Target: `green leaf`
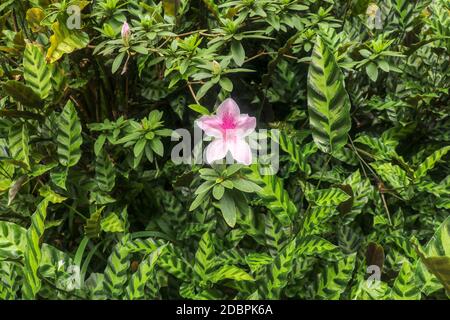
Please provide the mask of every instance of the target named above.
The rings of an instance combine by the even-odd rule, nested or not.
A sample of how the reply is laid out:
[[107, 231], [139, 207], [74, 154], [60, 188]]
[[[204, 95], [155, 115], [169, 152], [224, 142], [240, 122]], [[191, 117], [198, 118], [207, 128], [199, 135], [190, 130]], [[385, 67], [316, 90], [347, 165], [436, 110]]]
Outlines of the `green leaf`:
[[100, 234], [101, 230], [101, 226], [100, 224], [102, 211], [104, 210], [104, 207], [101, 207], [101, 208], [97, 210], [91, 214], [89, 219], [86, 220], [86, 223], [84, 227], [85, 235], [89, 238], [93, 239], [94, 238], [98, 238]]
[[220, 79], [219, 83], [222, 88], [226, 91], [228, 92], [232, 92], [233, 90], [233, 84], [229, 78], [224, 77]]
[[428, 171], [433, 169], [439, 160], [440, 161], [450, 150], [450, 146], [446, 146], [436, 151], [422, 162], [417, 169], [414, 174], [416, 179], [419, 179], [425, 176]]
[[162, 1], [165, 15], [176, 17], [177, 15], [180, 4], [180, 0], [164, 0]]
[[324, 299], [335, 300], [339, 299], [341, 295], [346, 288], [348, 283], [352, 277], [353, 271], [355, 267], [356, 253], [354, 253], [340, 260], [331, 267], [325, 268], [318, 274], [317, 285], [317, 297]]
[[19, 276], [20, 272], [19, 267], [15, 263], [11, 262], [4, 262], [0, 264], [0, 281], [2, 282], [2, 286], [0, 286], [0, 299], [5, 300], [13, 300], [17, 298], [17, 294], [18, 288], [17, 284], [20, 280]]
[[238, 66], [242, 66], [245, 60], [245, 51], [240, 41], [234, 40], [231, 43], [231, 51], [233, 59]]
[[193, 211], [199, 207], [204, 201], [207, 194], [208, 193], [201, 193], [195, 198], [191, 205], [189, 209], [189, 211]]
[[421, 260], [417, 264], [415, 272], [422, 291], [425, 295], [429, 295], [439, 289], [444, 285], [449, 292], [450, 290], [450, 217], [449, 215], [439, 227], [433, 236], [426, 245], [421, 256]]
[[262, 192], [263, 189], [255, 183], [249, 180], [240, 178], [237, 178], [232, 180], [234, 188], [235, 188], [241, 191], [248, 193], [258, 192]]
[[45, 18], [45, 11], [40, 8], [31, 8], [27, 10], [26, 15], [26, 19], [28, 23], [33, 31], [34, 32], [38, 32], [42, 28], [40, 25], [41, 21]]
[[211, 275], [211, 281], [214, 283], [218, 282], [225, 279], [229, 279], [237, 281], [253, 281], [254, 279], [248, 273], [236, 266], [225, 265], [220, 268]]
[[131, 49], [134, 51], [143, 55], [147, 55], [149, 52], [150, 51], [146, 48], [141, 46], [133, 46]]
[[195, 194], [202, 194], [208, 192], [215, 184], [215, 182], [211, 181], [205, 181], [196, 189]]
[[211, 271], [214, 266], [215, 250], [209, 232], [205, 232], [202, 236], [198, 244], [198, 248], [195, 257], [195, 261], [194, 270], [196, 274], [201, 278], [199, 279], [205, 280], [209, 279]]
[[113, 74], [117, 72], [117, 71], [120, 67], [121, 66], [126, 53], [127, 52], [122, 52], [118, 55], [117, 55], [113, 62], [112, 66], [112, 70], [111, 71]]
[[213, 188], [213, 193], [212, 191], [213, 197], [217, 200], [221, 200], [222, 196], [224, 195], [225, 189], [222, 185], [218, 184], [216, 184]]
[[438, 257], [432, 256], [434, 257], [429, 257], [421, 256], [422, 261], [430, 272], [434, 275], [445, 288], [448, 294], [450, 291], [450, 257], [446, 256], [442, 257], [438, 256]]
[[39, 194], [43, 197], [47, 199], [52, 203], [61, 203], [67, 199], [67, 198], [60, 195], [55, 192], [47, 185], [45, 185], [39, 189]]
[[31, 218], [31, 225], [26, 234], [26, 240], [27, 244], [24, 256], [24, 266], [23, 270], [24, 274], [24, 281], [22, 289], [22, 294], [24, 299], [34, 299], [41, 288], [41, 280], [38, 275], [38, 270], [42, 257], [40, 240], [44, 233], [45, 229], [45, 221], [47, 214], [48, 200], [44, 199], [39, 204], [35, 212]]
[[[165, 254], [161, 256], [158, 262], [159, 266], [164, 270], [172, 275], [178, 279], [186, 281], [192, 281], [192, 267], [187, 261], [178, 247], [174, 247], [173, 245], [169, 245], [166, 249]], [[202, 273], [203, 267], [198, 266], [199, 272]]]
[[377, 62], [379, 67], [385, 72], [389, 72], [390, 71], [390, 67], [388, 62], [383, 60], [381, 60]]
[[59, 163], [68, 168], [76, 165], [81, 157], [81, 150], [80, 148], [83, 142], [81, 134], [82, 130], [80, 121], [73, 103], [69, 100], [63, 110], [59, 118], [58, 125], [58, 136], [57, 136]]
[[258, 289], [259, 296], [264, 299], [279, 299], [281, 291], [287, 284], [289, 275], [292, 271], [292, 264], [295, 258], [296, 246], [296, 242], [297, 241], [293, 240], [281, 250], [279, 254], [275, 258], [272, 264], [267, 266], [268, 273], [267, 276], [262, 278]]
[[221, 198], [219, 202], [219, 206], [223, 215], [224, 219], [228, 225], [232, 228], [234, 227], [236, 223], [237, 211], [236, 205], [234, 200], [232, 196], [231, 196], [229, 192], [225, 192]]
[[124, 224], [120, 218], [115, 213], [111, 213], [106, 217], [101, 220], [100, 225], [101, 229], [105, 232], [109, 232], [113, 233], [120, 232], [124, 232], [125, 230]]
[[326, 46], [323, 40], [318, 35], [313, 51], [308, 74], [308, 105], [310, 125], [312, 129], [313, 139], [321, 151], [329, 153], [332, 153], [342, 148], [347, 143], [347, 135], [351, 127], [350, 110], [350, 100], [344, 86], [344, 76], [336, 62], [334, 56]]
[[346, 192], [338, 188], [330, 188], [332, 189], [317, 190], [310, 192], [304, 193], [308, 201], [313, 203], [319, 206], [336, 206], [341, 203], [349, 199], [350, 197]]
[[375, 169], [376, 173], [380, 176], [382, 180], [390, 185], [405, 199], [409, 199], [412, 195], [408, 189], [409, 184], [410, 186], [410, 181], [408, 177], [406, 172], [400, 166], [389, 163], [374, 162], [369, 164]]
[[302, 226], [300, 233], [302, 236], [311, 235], [321, 234], [327, 231], [327, 221], [334, 216], [339, 214], [339, 211], [335, 207], [329, 206], [312, 206], [303, 221]]
[[312, 142], [301, 146], [299, 142], [296, 138], [289, 135], [282, 131], [279, 136], [277, 140], [279, 141], [280, 146], [283, 151], [289, 154], [291, 162], [298, 166], [298, 168], [308, 175], [311, 173], [311, 167], [307, 161], [310, 156], [317, 152], [318, 148], [316, 144]]
[[406, 260], [405, 260], [399, 273], [394, 283], [391, 294], [391, 299], [396, 300], [420, 300], [421, 294], [418, 286], [415, 280], [415, 274], [413, 270], [412, 265]]
[[46, 64], [43, 51], [41, 47], [37, 45], [31, 44], [27, 44], [25, 50], [23, 59], [24, 75], [25, 80], [27, 84], [35, 93], [39, 95], [42, 100], [48, 97], [52, 89], [52, 73], [50, 67]]
[[89, 243], [89, 239], [88, 237], [84, 237], [81, 241], [75, 254], [74, 261], [75, 264], [79, 266], [81, 266], [82, 259], [87, 245]]
[[65, 168], [57, 168], [49, 174], [53, 183], [57, 186], [65, 190], [66, 190], [66, 183], [68, 175], [68, 170]]
[[33, 91], [33, 89], [29, 87], [18, 81], [10, 80], [3, 84], [3, 89], [6, 94], [22, 104], [26, 106], [37, 108], [42, 107], [43, 103], [39, 95]]
[[198, 104], [191, 104], [187, 106], [190, 108], [190, 109], [203, 115], [210, 115], [210, 113], [208, 109], [203, 106], [202, 106]]
[[99, 189], [105, 192], [111, 192], [115, 185], [116, 172], [108, 154], [104, 151], [101, 151], [96, 159], [96, 166], [95, 168], [96, 174], [95, 178]]
[[64, 24], [60, 24], [57, 20], [57, 22], [53, 23], [51, 28], [54, 34], [50, 37], [50, 41], [51, 45], [47, 52], [46, 58], [49, 63], [53, 63], [60, 59], [63, 55], [71, 53], [76, 50], [84, 48], [88, 45], [89, 41], [88, 35], [84, 32], [77, 30], [69, 30]]
[[130, 265], [130, 251], [127, 245], [128, 237], [124, 236], [121, 240], [114, 248], [113, 251], [109, 257], [107, 263], [104, 273], [104, 287], [106, 295], [110, 299], [120, 299], [125, 289], [125, 286], [128, 279], [128, 275], [127, 271]]
[[30, 154], [29, 145], [29, 135], [28, 130], [26, 124], [23, 124], [19, 122], [12, 126], [9, 131], [8, 138], [10, 152], [13, 159], [16, 160], [21, 161], [27, 165], [27, 167], [30, 167], [30, 162], [29, 158]]
[[126, 295], [127, 299], [132, 300], [143, 299], [145, 296], [145, 287], [149, 280], [153, 277], [155, 277], [155, 273], [154, 271], [156, 264], [164, 249], [164, 247], [161, 247], [154, 251], [146, 258], [140, 263], [137, 271], [132, 275], [128, 285], [126, 289]]
[[308, 236], [302, 237], [297, 239], [297, 248], [296, 256], [320, 256], [333, 259], [343, 257], [337, 246], [326, 240], [322, 238], [315, 236]]
[[263, 267], [268, 264], [272, 263], [274, 258], [267, 254], [263, 253], [255, 253], [257, 252], [249, 254], [245, 257], [245, 261], [248, 265], [252, 271], [254, 273], [255, 273]]
[[136, 158], [141, 157], [144, 151], [145, 147], [147, 143], [147, 140], [144, 138], [140, 138], [134, 146], [133, 151], [135, 159]]
[[259, 166], [255, 165], [251, 166], [252, 172], [250, 178], [255, 181], [260, 182], [264, 185], [261, 191], [257, 192], [258, 196], [260, 196], [267, 207], [282, 224], [284, 226], [290, 225], [294, 217], [297, 213], [297, 209], [294, 203], [290, 200], [289, 195], [283, 186], [283, 181], [275, 175], [261, 175]]
[[268, 248], [269, 252], [272, 256], [276, 256], [290, 236], [291, 235], [290, 231], [288, 227], [282, 225], [281, 222], [272, 215], [269, 214], [265, 216], [264, 236], [265, 234], [265, 244]]
[[154, 139], [150, 140], [150, 145], [152, 149], [155, 153], [161, 157], [163, 157], [164, 153], [164, 146], [160, 139]]
[[196, 95], [197, 100], [199, 100], [204, 97], [204, 96], [215, 84], [216, 83], [212, 81], [208, 81], [201, 86]]
[[24, 228], [14, 223], [5, 221], [0, 221], [0, 261], [7, 259], [17, 259], [22, 258], [27, 246], [26, 234], [27, 230]]
[[352, 14], [356, 15], [365, 14], [367, 11], [368, 5], [370, 4], [370, 0], [355, 0], [351, 1], [351, 6]]
[[103, 134], [99, 136], [95, 142], [94, 147], [94, 151], [96, 156], [99, 156], [100, 153], [103, 148], [104, 145], [106, 141], [107, 136]]
[[371, 62], [366, 66], [366, 72], [370, 79], [374, 82], [376, 82], [378, 78], [378, 67], [375, 63]]

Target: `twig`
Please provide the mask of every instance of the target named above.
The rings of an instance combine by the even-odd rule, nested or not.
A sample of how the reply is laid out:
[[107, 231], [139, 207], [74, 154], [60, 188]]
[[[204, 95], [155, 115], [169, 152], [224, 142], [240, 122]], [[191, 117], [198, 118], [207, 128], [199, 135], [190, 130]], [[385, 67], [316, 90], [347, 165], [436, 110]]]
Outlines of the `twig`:
[[392, 224], [392, 222], [390, 217], [390, 213], [388, 208], [387, 203], [385, 199], [384, 195], [381, 191], [380, 194], [380, 195], [382, 199], [384, 207], [386, 211], [389, 223], [390, 223], [391, 226]]
[[40, 277], [50, 286], [54, 289], [58, 291], [72, 296], [80, 300], [85, 300], [85, 297], [80, 296], [72, 292], [67, 291], [60, 288], [59, 288], [49, 280], [46, 278], [42, 276]]
[[262, 51], [264, 52], [261, 52], [245, 60], [244, 59], [244, 63], [246, 63], [253, 60], [258, 58], [259, 57], [266, 55], [267, 55], [271, 54], [268, 52]]
[[200, 105], [200, 103], [197, 98], [190, 83], [187, 84], [191, 94], [196, 103], [196, 104]]

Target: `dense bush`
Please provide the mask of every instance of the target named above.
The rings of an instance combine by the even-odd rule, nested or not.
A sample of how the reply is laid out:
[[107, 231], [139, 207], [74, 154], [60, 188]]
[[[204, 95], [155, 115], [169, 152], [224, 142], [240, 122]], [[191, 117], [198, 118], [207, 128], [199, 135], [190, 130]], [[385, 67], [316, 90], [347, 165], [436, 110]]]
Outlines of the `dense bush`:
[[[450, 167], [448, 162], [450, 147], [449, 87], [450, 81], [450, 2], [446, 0], [297, 0], [128, 0], [0, 0], [0, 145], [0, 299], [375, 299], [448, 299], [450, 290]], [[263, 164], [241, 165], [178, 164], [171, 161], [172, 130], [183, 128], [193, 132], [196, 119], [211, 114], [229, 96], [237, 102], [243, 112], [257, 118], [257, 129], [279, 129], [279, 136], [269, 130], [271, 140], [279, 143], [280, 167], [276, 175], [262, 175]]]

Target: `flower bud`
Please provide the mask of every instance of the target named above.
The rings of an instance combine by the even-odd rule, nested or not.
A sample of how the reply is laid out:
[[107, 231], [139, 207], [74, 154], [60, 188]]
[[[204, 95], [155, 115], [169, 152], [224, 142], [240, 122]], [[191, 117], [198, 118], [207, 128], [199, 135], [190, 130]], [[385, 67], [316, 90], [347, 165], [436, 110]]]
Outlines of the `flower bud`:
[[220, 65], [217, 61], [214, 60], [212, 63], [212, 71], [214, 75], [220, 74], [222, 70], [221, 66]]
[[377, 13], [380, 9], [376, 3], [370, 3], [368, 7], [367, 8], [366, 14], [371, 17], [375, 17]]
[[125, 21], [122, 27], [121, 33], [122, 39], [126, 42], [128, 41], [131, 35], [131, 30], [127, 21]]

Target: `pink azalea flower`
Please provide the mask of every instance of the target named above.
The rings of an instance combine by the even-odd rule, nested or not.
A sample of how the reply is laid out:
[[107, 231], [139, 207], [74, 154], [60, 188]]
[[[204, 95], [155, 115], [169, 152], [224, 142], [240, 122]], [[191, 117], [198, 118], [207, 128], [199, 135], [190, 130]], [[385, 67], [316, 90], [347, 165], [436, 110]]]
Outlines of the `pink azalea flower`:
[[244, 139], [255, 130], [256, 124], [256, 118], [248, 116], [247, 114], [240, 114], [240, 109], [234, 100], [230, 98], [224, 101], [219, 107], [215, 116], [203, 116], [195, 122], [207, 135], [215, 138], [213, 142], [209, 144], [206, 150], [206, 161], [210, 164], [217, 160], [223, 159], [229, 151], [234, 159], [239, 163], [247, 165], [252, 164], [252, 153], [249, 145]]
[[131, 30], [129, 24], [125, 21], [122, 27], [121, 31], [121, 35], [124, 40], [127, 41], [131, 35]]

